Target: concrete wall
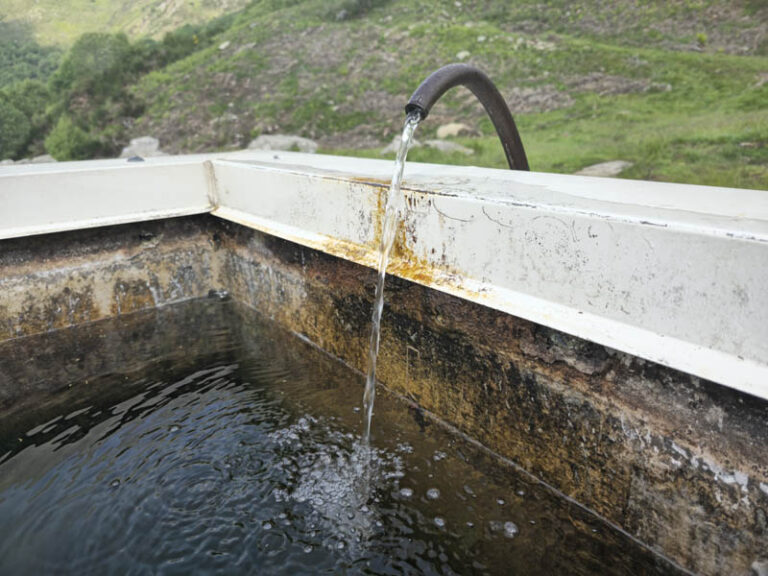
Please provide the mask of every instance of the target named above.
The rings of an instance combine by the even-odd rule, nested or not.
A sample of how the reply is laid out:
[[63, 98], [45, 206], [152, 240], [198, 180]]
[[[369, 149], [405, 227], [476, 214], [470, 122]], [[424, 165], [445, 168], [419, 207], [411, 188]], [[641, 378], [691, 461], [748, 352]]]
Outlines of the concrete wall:
[[[388, 279], [379, 375], [385, 386], [417, 403], [426, 412], [451, 424], [691, 570], [707, 574], [749, 574], [752, 563], [768, 553], [768, 402], [487, 307], [401, 279]], [[7, 354], [18, 338], [204, 296], [211, 290], [227, 290], [233, 298], [308, 339], [356, 369], [364, 369], [375, 273], [367, 267], [209, 216], [196, 216], [0, 242], [0, 341]], [[23, 402], [26, 391], [18, 388], [7, 358], [0, 365], [0, 401], [5, 408]]]

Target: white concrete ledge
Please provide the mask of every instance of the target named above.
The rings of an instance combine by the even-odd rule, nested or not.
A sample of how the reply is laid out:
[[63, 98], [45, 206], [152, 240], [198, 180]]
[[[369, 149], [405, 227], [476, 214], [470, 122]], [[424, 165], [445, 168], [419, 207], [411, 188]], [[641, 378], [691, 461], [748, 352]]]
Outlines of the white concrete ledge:
[[[405, 170], [406, 194], [409, 207], [389, 273], [644, 358], [768, 399], [768, 192], [409, 163]], [[242, 152], [233, 154], [152, 159], [140, 165], [112, 161], [0, 168], [0, 238], [204, 212], [372, 267], [391, 162], [277, 152]]]
[[180, 157], [169, 161], [160, 162], [150, 161], [131, 163], [119, 160], [23, 165], [0, 168], [0, 239], [127, 223], [210, 212], [212, 206], [205, 163], [198, 159], [189, 160]]

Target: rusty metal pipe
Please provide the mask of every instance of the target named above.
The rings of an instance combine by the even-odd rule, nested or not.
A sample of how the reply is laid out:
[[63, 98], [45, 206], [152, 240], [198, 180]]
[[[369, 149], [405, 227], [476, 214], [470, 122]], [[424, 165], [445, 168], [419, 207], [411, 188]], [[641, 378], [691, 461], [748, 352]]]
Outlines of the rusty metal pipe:
[[405, 108], [406, 114], [418, 113], [423, 121], [427, 116], [432, 107], [443, 94], [453, 87], [461, 85], [469, 89], [480, 101], [489, 115], [503, 146], [510, 170], [530, 170], [526, 154], [512, 115], [503, 97], [488, 76], [477, 68], [464, 64], [450, 64], [439, 69], [425, 79], [413, 94]]

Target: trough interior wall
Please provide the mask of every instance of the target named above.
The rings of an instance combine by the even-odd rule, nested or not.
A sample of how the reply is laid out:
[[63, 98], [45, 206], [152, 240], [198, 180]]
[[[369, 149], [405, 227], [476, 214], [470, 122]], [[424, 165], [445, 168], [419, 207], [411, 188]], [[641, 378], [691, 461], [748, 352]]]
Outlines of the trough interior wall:
[[[414, 414], [426, 424], [440, 419], [525, 469], [693, 572], [750, 574], [750, 565], [768, 552], [768, 406], [766, 402], [699, 379], [392, 276], [387, 280], [379, 375], [382, 384], [420, 407]], [[18, 386], [25, 359], [14, 357], [14, 343], [20, 339], [224, 292], [360, 371], [365, 369], [375, 271], [208, 215], [4, 241], [0, 244], [0, 408], [6, 411], [23, 406], [33, 394], [51, 393], [82, 371], [98, 371], [98, 344], [59, 379], [50, 374], [27, 387]]]

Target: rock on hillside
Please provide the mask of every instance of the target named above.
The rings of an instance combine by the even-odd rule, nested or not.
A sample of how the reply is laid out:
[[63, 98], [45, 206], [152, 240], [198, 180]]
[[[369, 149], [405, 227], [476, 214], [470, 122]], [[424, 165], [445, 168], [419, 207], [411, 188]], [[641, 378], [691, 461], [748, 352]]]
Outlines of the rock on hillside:
[[310, 139], [294, 135], [272, 134], [274, 135], [261, 135], [250, 142], [247, 149], [258, 150], [299, 151], [306, 153], [315, 153], [318, 148], [318, 143]]
[[615, 160], [592, 165], [584, 168], [575, 173], [577, 175], [599, 177], [613, 177], [617, 176], [622, 172], [634, 164], [631, 162], [620, 160]]
[[144, 136], [142, 137], [131, 139], [129, 146], [125, 147], [120, 154], [120, 158], [127, 158], [137, 156], [144, 158], [147, 157], [163, 156], [167, 154], [161, 150], [159, 146], [159, 140], [151, 136]]

